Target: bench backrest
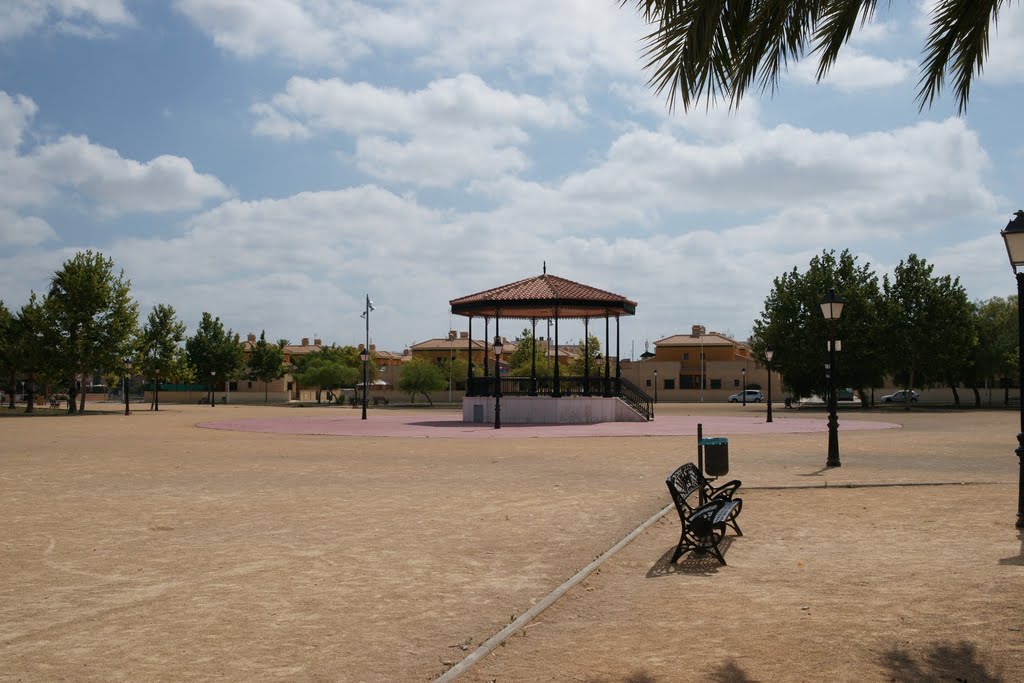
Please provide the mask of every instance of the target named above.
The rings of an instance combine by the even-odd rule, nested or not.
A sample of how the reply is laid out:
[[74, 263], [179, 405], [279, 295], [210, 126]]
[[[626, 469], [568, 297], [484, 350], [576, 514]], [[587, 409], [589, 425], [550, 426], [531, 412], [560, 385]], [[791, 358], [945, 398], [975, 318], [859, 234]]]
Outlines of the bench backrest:
[[667, 477], [666, 483], [681, 519], [686, 519], [696, 506], [688, 500], [695, 493], [699, 492], [703, 485], [702, 478], [694, 463], [686, 463], [678, 468]]

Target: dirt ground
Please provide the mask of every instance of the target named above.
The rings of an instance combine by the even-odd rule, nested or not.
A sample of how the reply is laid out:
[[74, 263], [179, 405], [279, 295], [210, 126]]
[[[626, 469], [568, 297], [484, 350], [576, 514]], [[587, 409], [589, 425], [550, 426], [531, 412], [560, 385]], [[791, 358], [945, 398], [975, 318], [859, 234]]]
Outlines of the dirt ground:
[[[124, 417], [113, 404], [108, 415], [0, 418], [0, 681], [177, 681], [181, 680], [426, 681], [439, 675], [666, 505], [665, 475], [694, 456], [694, 437], [466, 439], [278, 435], [201, 429], [197, 424], [211, 419], [327, 415], [358, 420], [352, 409], [169, 406]], [[1016, 412], [893, 410], [843, 412], [839, 419], [898, 421], [902, 429], [841, 432], [842, 468], [825, 470], [826, 433], [729, 435], [732, 476], [744, 480], [743, 536], [727, 542], [727, 565], [688, 556], [669, 566], [680, 524], [673, 511], [459, 680], [476, 681], [590, 681], [919, 680], [1014, 681], [1024, 668], [1024, 540], [1013, 526], [1017, 491]], [[758, 415], [764, 407], [661, 405], [659, 414]]]

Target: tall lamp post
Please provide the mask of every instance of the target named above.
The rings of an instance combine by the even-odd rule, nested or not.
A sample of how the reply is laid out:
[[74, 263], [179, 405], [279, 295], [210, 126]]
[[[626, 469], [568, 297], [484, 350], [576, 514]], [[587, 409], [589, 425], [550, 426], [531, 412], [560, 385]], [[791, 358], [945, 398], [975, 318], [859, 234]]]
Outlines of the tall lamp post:
[[746, 382], [745, 378], [746, 372], [746, 367], [741, 368], [741, 376], [742, 388], [741, 392], [742, 400], [742, 405], [745, 406], [746, 404]]
[[653, 372], [654, 376], [654, 403], [657, 404], [658, 402], [658, 372], [655, 368]]
[[365, 308], [361, 316], [365, 321], [365, 343], [363, 351], [360, 352], [360, 358], [363, 363], [363, 391], [362, 414], [361, 419], [367, 419], [368, 368], [370, 339], [369, 332], [369, 326], [370, 312], [375, 310], [373, 303], [367, 294], [365, 300]]
[[503, 343], [500, 336], [495, 335], [492, 345], [495, 359], [495, 370], [494, 374], [495, 378], [495, 408], [494, 429], [501, 429], [500, 408], [501, 387], [500, 366], [500, 359], [503, 349]]
[[131, 360], [128, 356], [123, 359], [124, 371], [124, 386], [125, 414], [126, 416], [130, 415], [128, 388], [128, 375], [131, 364]]
[[840, 317], [846, 300], [835, 293], [835, 289], [830, 289], [820, 303], [823, 315], [829, 323], [830, 332], [829, 345], [829, 364], [827, 368], [828, 390], [828, 406], [829, 410], [828, 427], [829, 432], [828, 443], [827, 467], [841, 467], [838, 439], [838, 424], [835, 383], [836, 367], [836, 323]]
[[360, 351], [359, 356], [363, 366], [363, 384], [362, 411], [361, 420], [367, 420], [367, 404], [368, 382], [368, 370], [369, 352], [368, 347], [364, 346], [364, 348]]
[[773, 350], [770, 346], [765, 349], [765, 357], [767, 361], [768, 377], [767, 413], [767, 417], [766, 422], [769, 423], [773, 422], [772, 411], [772, 361], [774, 354]]
[[215, 407], [215, 398], [214, 394], [215, 388], [215, 381], [216, 371], [211, 369], [210, 374], [211, 379], [210, 382], [210, 403], [211, 407]]
[[[1024, 306], [1020, 305], [1024, 297], [1024, 274], [1021, 270], [1024, 265], [1024, 210], [1018, 210], [1015, 214], [1015, 218], [1009, 222], [1001, 234], [1005, 242], [1010, 261], [1016, 276], [1018, 296], [1018, 321], [1019, 333], [1018, 337], [1019, 351], [1019, 390], [1024, 396]], [[1020, 462], [1017, 517], [1015, 527], [1024, 530], [1024, 400], [1020, 406], [1020, 431], [1017, 436], [1018, 444], [1016, 452]]]

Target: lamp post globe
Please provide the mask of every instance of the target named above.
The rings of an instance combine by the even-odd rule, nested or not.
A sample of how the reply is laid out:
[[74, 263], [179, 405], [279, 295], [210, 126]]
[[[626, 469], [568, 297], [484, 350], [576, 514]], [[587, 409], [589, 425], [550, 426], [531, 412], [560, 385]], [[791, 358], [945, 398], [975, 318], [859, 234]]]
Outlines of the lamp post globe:
[[367, 410], [368, 380], [368, 369], [369, 353], [368, 348], [366, 346], [358, 353], [363, 366], [363, 391], [361, 420], [367, 420]]
[[[1018, 389], [1024, 396], [1024, 308], [1020, 305], [1024, 296], [1024, 240], [1024, 210], [1019, 210], [1001, 233], [1007, 249], [1007, 253], [1016, 278], [1018, 298], [1018, 354], [1019, 366]], [[1024, 400], [1020, 405], [1020, 430], [1017, 437], [1018, 446], [1015, 450], [1019, 460], [1018, 491], [1018, 503], [1015, 527], [1024, 530]]]
[[826, 367], [826, 371], [828, 383], [828, 406], [829, 410], [828, 427], [828, 453], [826, 463], [827, 467], [841, 467], [838, 439], [838, 423], [835, 384], [836, 366], [836, 324], [840, 317], [846, 301], [836, 293], [834, 289], [830, 289], [820, 303], [823, 316], [829, 323], [830, 334], [829, 339], [829, 363]]
[[501, 389], [500, 364], [500, 359], [503, 349], [503, 341], [500, 336], [495, 335], [492, 346], [495, 360], [495, 369], [494, 373], [495, 381], [495, 406], [494, 429], [501, 429], [500, 407]]
[[774, 351], [770, 346], [765, 349], [765, 357], [767, 362], [768, 380], [767, 389], [768, 387], [767, 398], [767, 415], [766, 422], [769, 423], [773, 422], [772, 411], [772, 360], [774, 355]]

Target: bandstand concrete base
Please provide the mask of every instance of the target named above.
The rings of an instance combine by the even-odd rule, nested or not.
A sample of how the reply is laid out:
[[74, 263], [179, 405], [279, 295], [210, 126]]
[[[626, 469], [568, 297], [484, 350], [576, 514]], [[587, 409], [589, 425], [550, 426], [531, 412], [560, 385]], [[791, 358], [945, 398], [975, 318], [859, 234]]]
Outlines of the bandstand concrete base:
[[[558, 398], [547, 396], [503, 396], [500, 400], [502, 424], [586, 424], [606, 422], [642, 422], [647, 421], [621, 400], [617, 398], [571, 396]], [[494, 423], [495, 400], [493, 396], [465, 397], [463, 401], [463, 422], [478, 423]]]

